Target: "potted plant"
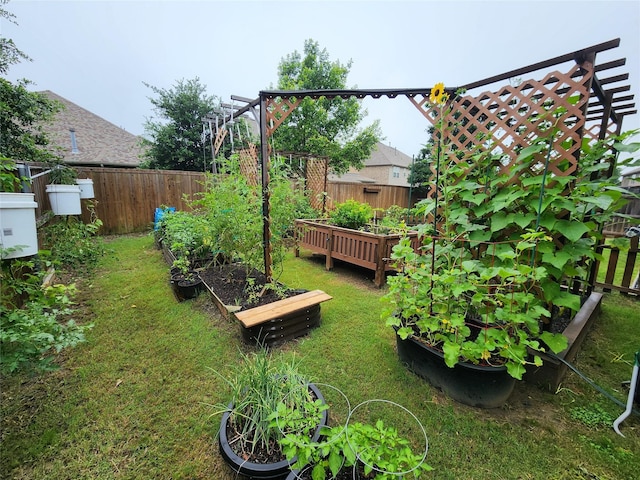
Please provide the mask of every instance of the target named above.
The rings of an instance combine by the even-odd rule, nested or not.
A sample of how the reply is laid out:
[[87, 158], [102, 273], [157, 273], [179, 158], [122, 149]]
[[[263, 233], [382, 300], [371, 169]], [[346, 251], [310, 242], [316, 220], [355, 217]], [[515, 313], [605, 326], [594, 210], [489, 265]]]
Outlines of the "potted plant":
[[493, 407], [502, 405], [512, 392], [516, 379], [521, 379], [527, 363], [541, 364], [540, 357], [534, 354], [549, 349], [557, 353], [567, 347], [565, 336], [542, 330], [542, 319], [551, 315], [537, 294], [546, 273], [544, 267], [529, 266], [527, 253], [535, 246], [535, 236], [531, 233], [514, 245], [478, 243], [473, 249], [468, 242], [425, 236], [425, 250], [417, 254], [405, 238], [394, 250], [392, 257], [401, 272], [389, 280], [388, 306], [383, 315], [389, 325], [395, 328], [399, 358], [416, 372], [457, 400], [474, 406]]
[[23, 193], [18, 191], [22, 182], [28, 180], [20, 177], [15, 162], [5, 157], [0, 157], [0, 249], [3, 253], [2, 258], [6, 259], [30, 256], [38, 253], [38, 243], [35, 213], [37, 206], [33, 193]]
[[[290, 427], [280, 442], [288, 459], [297, 459], [287, 480], [307, 480], [369, 478], [380, 480], [388, 480], [407, 477], [420, 478], [422, 474], [433, 469], [426, 461], [428, 442], [425, 430], [415, 415], [401, 405], [385, 400], [367, 400], [349, 411], [348, 420], [343, 424], [322, 427], [321, 436], [317, 441], [296, 433], [293, 427], [302, 420], [296, 413], [283, 408], [279, 409], [276, 419], [276, 424]], [[399, 433], [398, 429], [385, 423], [380, 417], [372, 423], [355, 421], [353, 417], [357, 409], [369, 409], [375, 403], [380, 404], [387, 408], [391, 406], [405, 411], [417, 426], [424, 438], [424, 444], [421, 450], [412, 445], [408, 437]]]
[[49, 179], [50, 183], [46, 187], [46, 191], [48, 195], [52, 210], [55, 215], [76, 215], [81, 214], [81, 187], [75, 183], [77, 178], [77, 171], [73, 168], [61, 162], [53, 162], [49, 174]]
[[170, 281], [174, 294], [179, 301], [196, 298], [202, 289], [202, 281], [198, 273], [191, 268], [191, 264], [188, 255], [180, 255], [172, 262]]
[[243, 355], [242, 362], [227, 376], [220, 375], [230, 388], [229, 402], [217, 406], [213, 415], [222, 414], [218, 436], [219, 446], [221, 455], [234, 472], [254, 478], [282, 478], [287, 475], [292, 464], [296, 462], [295, 458], [286, 458], [279, 444], [279, 440], [284, 436], [283, 431], [273, 423], [273, 415], [277, 411], [297, 412], [302, 419], [295, 432], [302, 436], [309, 436], [310, 441], [317, 441], [320, 435], [320, 430], [327, 422], [327, 409], [321, 392], [300, 373], [298, 365], [295, 360], [286, 360], [283, 356], [270, 353], [262, 347], [256, 353]]
[[[578, 171], [571, 175], [549, 175], [547, 167], [558, 139], [555, 125], [562, 120], [563, 111], [549, 110], [549, 117], [537, 119], [539, 136], [530, 146], [522, 149], [516, 162], [510, 168], [488, 139], [478, 139], [479, 146], [468, 152], [457, 150], [447, 151], [445, 130], [456, 126], [438, 125], [434, 156], [437, 182], [435, 194], [418, 205], [418, 213], [430, 221], [419, 228], [423, 241], [418, 252], [404, 239], [391, 255], [401, 273], [391, 280], [383, 317], [396, 331], [400, 358], [413, 369], [457, 400], [473, 405], [489, 407], [501, 405], [509, 396], [515, 379], [521, 379], [528, 365], [541, 366], [541, 354], [548, 351], [557, 353], [567, 348], [567, 338], [551, 328], [554, 318], [565, 312], [569, 317], [580, 309], [589, 269], [589, 261], [596, 261], [595, 245], [599, 235], [598, 225], [620, 207], [622, 199], [621, 190], [600, 173], [609, 167], [607, 151], [613, 143], [586, 146]], [[475, 386], [481, 373], [488, 373], [488, 384]], [[441, 119], [447, 98], [445, 94], [441, 106]]]

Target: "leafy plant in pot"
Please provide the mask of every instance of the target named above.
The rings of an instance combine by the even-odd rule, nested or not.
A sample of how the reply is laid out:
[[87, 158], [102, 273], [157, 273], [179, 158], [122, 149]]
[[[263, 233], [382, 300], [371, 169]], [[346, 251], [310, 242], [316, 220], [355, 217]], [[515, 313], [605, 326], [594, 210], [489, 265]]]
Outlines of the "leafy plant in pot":
[[[285, 437], [279, 441], [288, 459], [297, 459], [287, 480], [323, 480], [327, 478], [338, 480], [350, 480], [356, 478], [369, 478], [379, 480], [389, 480], [408, 477], [420, 478], [421, 474], [433, 470], [426, 462], [428, 443], [424, 428], [415, 416], [402, 406], [386, 400], [368, 400], [360, 404], [350, 411], [346, 423], [322, 427], [320, 439], [314, 440], [296, 433], [294, 427], [304, 420], [294, 412], [280, 407], [273, 421], [285, 431]], [[379, 404], [385, 407], [392, 405], [406, 412], [419, 428], [424, 440], [420, 454], [408, 437], [400, 433], [398, 429], [385, 423], [380, 417], [372, 423], [355, 421], [352, 417], [355, 411], [360, 409], [367, 410], [374, 404]]]
[[[565, 113], [561, 108], [549, 111], [547, 117], [538, 119], [537, 132], [544, 133], [521, 151], [516, 162], [508, 168], [501, 155], [495, 153], [488, 138], [478, 139], [479, 146], [467, 154], [458, 150], [441, 155], [446, 146], [436, 142], [437, 194], [419, 204], [417, 212], [431, 221], [419, 227], [423, 239], [422, 248], [416, 252], [405, 239], [396, 247], [392, 256], [402, 273], [390, 279], [383, 319], [397, 330], [400, 357], [417, 371], [457, 400], [479, 406], [498, 406], [507, 399], [514, 384], [506, 378], [497, 389], [494, 376], [487, 391], [496, 396], [485, 396], [486, 392], [447, 384], [465, 365], [477, 367], [475, 371], [460, 375], [462, 384], [472, 383], [482, 369], [493, 372], [496, 364], [514, 379], [521, 379], [527, 364], [541, 365], [540, 352], [564, 350], [568, 342], [561, 334], [549, 332], [552, 317], [560, 311], [576, 312], [581, 306], [580, 285], [588, 276], [589, 262], [598, 259], [594, 246], [600, 237], [598, 226], [620, 208], [623, 201], [621, 190], [601, 172], [610, 168], [611, 147], [623, 148], [619, 143], [625, 136], [585, 146], [579, 167], [573, 175], [548, 174], [549, 159], [556, 153], [554, 145], [559, 139], [557, 126]], [[441, 361], [414, 361], [408, 357], [425, 347], [439, 350]], [[444, 142], [445, 125], [438, 125], [439, 138]], [[449, 371], [438, 368], [444, 362]]]
[[170, 283], [177, 299], [181, 301], [188, 299], [195, 298], [201, 290], [202, 280], [196, 271], [191, 268], [191, 263], [189, 257], [189, 251], [185, 249], [183, 244], [177, 242], [172, 245], [172, 250], [176, 257], [172, 264]]
[[300, 435], [307, 435], [314, 441], [318, 440], [321, 427], [327, 424], [328, 413], [323, 397], [318, 388], [307, 380], [300, 372], [296, 360], [287, 360], [282, 356], [276, 357], [265, 349], [261, 349], [252, 354], [243, 355], [242, 362], [231, 373], [231, 377], [217, 373], [227, 384], [231, 390], [229, 402], [218, 406], [213, 415], [222, 414], [218, 435], [220, 451], [225, 461], [235, 472], [254, 478], [282, 478], [289, 472], [291, 464], [295, 463], [296, 459], [287, 459], [278, 443], [284, 433], [273, 422], [274, 412], [281, 411], [297, 412], [304, 421], [299, 424], [296, 433]]

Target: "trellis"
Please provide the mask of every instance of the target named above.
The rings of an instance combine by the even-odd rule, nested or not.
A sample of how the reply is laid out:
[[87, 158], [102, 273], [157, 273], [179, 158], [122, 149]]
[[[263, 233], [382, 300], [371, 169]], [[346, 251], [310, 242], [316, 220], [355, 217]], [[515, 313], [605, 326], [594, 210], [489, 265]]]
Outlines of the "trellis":
[[[604, 87], [628, 80], [628, 72], [600, 78], [599, 73], [612, 71], [627, 64], [625, 58], [597, 65], [596, 58], [598, 53], [618, 47], [621, 40], [616, 39], [502, 74], [448, 90], [453, 106], [450, 121], [463, 126], [447, 139], [458, 149], [465, 149], [476, 143], [476, 134], [481, 132], [492, 136], [495, 145], [514, 162], [519, 150], [545, 134], [541, 122], [530, 122], [548, 115], [550, 108], [564, 107], [567, 111], [562, 122], [560, 140], [555, 145], [550, 170], [555, 175], [568, 175], [575, 171], [580, 158], [580, 148], [583, 138], [604, 139], [607, 134], [620, 134], [624, 116], [637, 113], [632, 95], [619, 95], [630, 90], [630, 85], [619, 85], [609, 88]], [[427, 103], [432, 88], [390, 89], [260, 91], [258, 99], [250, 100], [232, 96], [248, 104], [237, 111], [236, 115], [259, 108], [260, 119], [261, 169], [263, 192], [263, 234], [265, 275], [271, 278], [271, 260], [269, 198], [269, 138], [295, 109], [303, 98], [373, 98], [406, 96], [431, 123], [438, 121], [438, 113]], [[500, 85], [522, 76], [554, 68], [565, 63], [572, 63], [568, 71], [555, 70], [543, 75], [541, 80], [529, 79], [514, 85]], [[453, 94], [461, 90], [468, 92], [460, 97]], [[477, 93], [472, 93], [492, 85], [496, 87]], [[536, 169], [541, 165], [540, 161], [529, 168]], [[610, 175], [615, 167], [611, 164]]]

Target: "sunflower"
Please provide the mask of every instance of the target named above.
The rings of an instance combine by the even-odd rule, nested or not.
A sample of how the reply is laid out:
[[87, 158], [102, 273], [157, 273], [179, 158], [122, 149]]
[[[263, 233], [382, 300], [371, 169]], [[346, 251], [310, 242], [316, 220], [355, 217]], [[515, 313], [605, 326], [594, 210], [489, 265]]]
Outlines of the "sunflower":
[[441, 105], [445, 103], [448, 99], [448, 94], [445, 93], [444, 83], [440, 82], [435, 85], [431, 90], [429, 98], [430, 102], [437, 105]]

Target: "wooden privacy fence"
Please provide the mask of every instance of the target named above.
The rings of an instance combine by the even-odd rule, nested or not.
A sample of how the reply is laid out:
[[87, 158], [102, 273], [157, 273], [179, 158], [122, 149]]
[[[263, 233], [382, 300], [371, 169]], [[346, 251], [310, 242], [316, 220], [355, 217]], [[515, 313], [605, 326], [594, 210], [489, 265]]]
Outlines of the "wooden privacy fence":
[[[96, 215], [104, 222], [100, 234], [123, 234], [150, 230], [154, 217], [155, 209], [163, 205], [175, 207], [179, 210], [189, 210], [189, 200], [204, 189], [205, 174], [199, 172], [91, 167], [76, 167], [80, 178], [91, 178], [93, 181], [96, 205]], [[328, 182], [327, 193], [330, 204], [340, 203], [352, 198], [361, 202], [367, 202], [374, 208], [386, 209], [392, 205], [409, 206], [409, 187], [348, 183], [336, 183]], [[46, 192], [46, 186], [49, 182], [48, 175], [44, 175], [35, 179], [32, 186], [38, 206], [35, 216], [40, 217], [51, 208]], [[90, 222], [90, 216], [87, 206], [83, 204], [83, 221]]]
[[[198, 192], [203, 190], [204, 174], [196, 172], [90, 167], [76, 167], [80, 178], [89, 178], [93, 180], [96, 208], [96, 215], [103, 221], [102, 234], [123, 234], [150, 230], [154, 217], [155, 209], [163, 205], [173, 206], [180, 210], [188, 210], [189, 206], [185, 198], [190, 199]], [[47, 174], [35, 179], [32, 186], [38, 206], [36, 213], [38, 218], [51, 208], [45, 188], [49, 181]], [[82, 217], [85, 222], [90, 221], [90, 215], [84, 203]]]

